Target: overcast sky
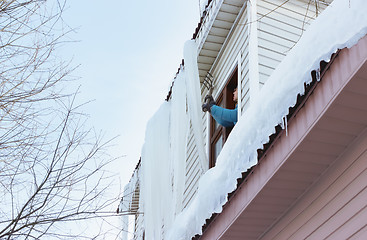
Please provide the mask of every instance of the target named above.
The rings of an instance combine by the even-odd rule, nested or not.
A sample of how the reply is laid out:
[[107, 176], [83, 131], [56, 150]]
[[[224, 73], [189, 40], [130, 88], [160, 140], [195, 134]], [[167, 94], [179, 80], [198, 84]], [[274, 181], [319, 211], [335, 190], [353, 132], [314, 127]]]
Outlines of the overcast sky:
[[200, 19], [199, 8], [199, 0], [116, 0], [102, 1], [80, 0], [76, 1], [69, 1], [69, 6], [64, 19], [69, 25], [79, 29], [71, 37], [79, 42], [72, 45], [65, 54], [74, 58], [74, 64], [82, 64], [75, 74], [80, 77], [81, 91], [81, 100], [95, 100], [87, 106], [86, 111], [90, 116], [90, 124], [94, 126], [97, 131], [101, 130], [108, 139], [119, 134], [115, 147], [111, 150], [111, 154], [115, 156], [126, 155], [115, 163], [114, 169], [121, 175], [121, 182], [122, 186], [127, 183], [139, 159], [144, 139], [146, 123], [166, 98], [169, 88], [183, 57], [183, 47], [185, 42], [191, 38]]

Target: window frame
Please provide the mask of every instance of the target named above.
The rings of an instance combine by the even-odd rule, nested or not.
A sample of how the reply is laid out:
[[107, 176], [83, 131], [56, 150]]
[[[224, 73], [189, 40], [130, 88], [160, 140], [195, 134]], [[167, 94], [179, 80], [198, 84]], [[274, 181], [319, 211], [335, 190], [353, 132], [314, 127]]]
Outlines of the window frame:
[[[215, 126], [217, 125], [213, 117], [210, 115], [209, 127], [210, 131], [209, 140], [209, 168], [215, 167], [216, 162], [215, 149], [216, 144], [220, 137], [222, 138], [222, 147], [223, 147], [229, 135], [233, 128], [234, 127], [228, 127], [226, 128], [220, 125], [216, 129]], [[234, 89], [238, 87], [238, 67], [236, 66], [227, 80], [223, 88], [217, 98], [216, 101], [219, 106], [230, 109], [234, 109], [236, 104], [233, 100], [233, 93]]]

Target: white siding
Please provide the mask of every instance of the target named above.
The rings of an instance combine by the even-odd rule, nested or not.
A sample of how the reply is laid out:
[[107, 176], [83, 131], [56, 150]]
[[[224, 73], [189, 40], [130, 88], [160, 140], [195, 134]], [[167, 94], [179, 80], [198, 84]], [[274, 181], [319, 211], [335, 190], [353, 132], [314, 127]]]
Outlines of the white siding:
[[242, 34], [241, 38], [243, 42], [241, 50], [241, 78], [240, 82], [241, 90], [241, 103], [241, 113], [245, 112], [249, 105], [250, 101], [250, 94], [249, 73], [249, 35], [248, 37], [249, 29], [248, 10], [247, 8], [240, 22], [239, 28], [242, 28]]
[[292, 0], [288, 1], [278, 0], [258, 0], [258, 38], [259, 70], [259, 81], [260, 85], [264, 84], [273, 71], [299, 39], [310, 23], [331, 1], [324, 1], [326, 4], [319, 4], [316, 11], [315, 1], [308, 1]]
[[[239, 25], [237, 26], [228, 42], [225, 49], [222, 49], [220, 56], [216, 61], [215, 65], [212, 69], [212, 73], [215, 78], [213, 96], [216, 96], [221, 91], [224, 84], [234, 69], [237, 63], [237, 57], [240, 52], [242, 56], [247, 56], [248, 46], [248, 28], [246, 24], [247, 20], [246, 11], [245, 11]], [[190, 125], [190, 131], [188, 137], [187, 146], [186, 177], [183, 205], [184, 209], [188, 205], [195, 195], [198, 185], [198, 180], [203, 173], [200, 167], [199, 159], [194, 140], [192, 129]], [[206, 114], [203, 113], [202, 120], [204, 135], [204, 139], [208, 140], [208, 124]], [[245, 59], [242, 63], [243, 68], [241, 69], [243, 78], [247, 78], [246, 72], [248, 68]], [[202, 101], [208, 92], [206, 88], [202, 86]], [[208, 148], [208, 142], [205, 140], [205, 147]], [[249, 90], [244, 90], [245, 95]], [[247, 100], [242, 103], [247, 104]], [[228, 9], [232, 6], [228, 5]], [[243, 99], [249, 98], [247, 96]], [[246, 88], [246, 85], [242, 86]]]
[[237, 56], [241, 53], [241, 69], [238, 70], [241, 71], [241, 79], [238, 80], [241, 82], [241, 90], [242, 96], [241, 96], [242, 107], [241, 105], [242, 110], [246, 109], [249, 103], [249, 87], [248, 83], [249, 79], [248, 74], [248, 50], [249, 52], [248, 43], [248, 30], [248, 13], [246, 8], [243, 13], [239, 22], [239, 23], [234, 30], [232, 35], [221, 55], [216, 64], [213, 68], [212, 72], [215, 77], [215, 89], [213, 93], [214, 96], [218, 95], [222, 90], [223, 86], [230, 76], [234, 69], [237, 64]]
[[190, 131], [188, 135], [187, 142], [187, 149], [186, 156], [187, 154], [186, 163], [186, 172], [185, 187], [183, 199], [183, 208], [185, 208], [190, 202], [196, 193], [196, 192], [198, 185], [198, 181], [200, 177], [202, 174], [202, 170], [200, 164], [199, 157], [195, 143], [194, 136], [194, 135], [191, 122], [190, 123]]
[[[222, 90], [225, 83], [231, 75], [234, 69], [237, 64], [237, 57], [240, 52], [242, 56], [246, 56], [246, 51], [248, 51], [248, 36], [247, 15], [247, 11], [245, 11], [242, 17], [240, 22], [234, 30], [232, 35], [226, 46], [226, 48], [222, 50], [222, 53], [216, 64], [212, 69], [212, 73], [215, 77], [216, 82], [215, 83], [215, 88], [213, 94], [215, 96], [219, 94]], [[247, 65], [244, 61], [240, 64], [244, 67]], [[247, 75], [241, 71], [241, 75], [243, 76]], [[245, 90], [241, 92], [246, 92]], [[243, 82], [243, 80], [240, 81]]]
[[[214, 77], [215, 82], [214, 83], [215, 89], [212, 95], [217, 96], [225, 83], [237, 64], [237, 57], [240, 52], [242, 57], [243, 56], [241, 65], [242, 67], [241, 71], [241, 76], [248, 81], [248, 37], [247, 15], [247, 11], [244, 11], [242, 18], [233, 33], [226, 46], [222, 51], [214, 66], [211, 71]], [[187, 146], [187, 162], [186, 179], [184, 197], [184, 202], [183, 206], [186, 207], [195, 194], [199, 178], [202, 174], [196, 149], [194, 145], [192, 129], [190, 131]], [[247, 86], [246, 84], [242, 84], [242, 92], [246, 95], [242, 99], [243, 106], [247, 106], [249, 97]], [[208, 139], [208, 122], [205, 114], [203, 114], [202, 122], [204, 127], [204, 139]], [[202, 98], [204, 98], [208, 91], [203, 86], [202, 91]], [[205, 147], [208, 148], [208, 141], [205, 142]], [[243, 79], [241, 82], [245, 82]]]
[[144, 233], [144, 215], [139, 212], [142, 212], [138, 210], [138, 212], [135, 216], [135, 225], [134, 238], [132, 239], [137, 240], [141, 240]]

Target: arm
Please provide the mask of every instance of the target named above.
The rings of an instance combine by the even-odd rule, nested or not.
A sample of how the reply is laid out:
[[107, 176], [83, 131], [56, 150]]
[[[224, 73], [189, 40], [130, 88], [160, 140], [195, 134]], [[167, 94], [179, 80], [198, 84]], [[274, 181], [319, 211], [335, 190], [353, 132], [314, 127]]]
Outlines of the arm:
[[211, 108], [211, 113], [214, 119], [220, 124], [225, 127], [229, 127], [234, 126], [237, 121], [237, 105], [235, 109], [227, 109], [220, 107], [216, 105], [213, 105]]

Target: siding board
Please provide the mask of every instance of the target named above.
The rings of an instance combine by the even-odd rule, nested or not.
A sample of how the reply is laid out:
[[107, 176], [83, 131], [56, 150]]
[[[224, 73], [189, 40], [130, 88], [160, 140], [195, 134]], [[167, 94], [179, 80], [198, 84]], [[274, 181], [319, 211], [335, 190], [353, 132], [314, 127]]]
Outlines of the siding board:
[[350, 237], [350, 240], [354, 240], [367, 239], [367, 223], [366, 225]]
[[[333, 232], [335, 227], [343, 224], [348, 218], [347, 216], [354, 215], [357, 210], [358, 212], [360, 205], [365, 206], [367, 195], [366, 186], [361, 186], [360, 182], [367, 182], [367, 173], [366, 169], [363, 173], [353, 180], [350, 184], [340, 191], [340, 189], [335, 189], [337, 193], [330, 193], [335, 196], [325, 205], [305, 224], [300, 228], [298, 230], [292, 237], [296, 239], [302, 239], [306, 238], [315, 239], [324, 239], [328, 233]], [[305, 235], [311, 231], [310, 235]]]
[[[313, 1], [283, 1], [277, 0], [273, 1], [265, 0], [259, 0], [257, 5], [258, 11], [258, 37], [259, 71], [259, 83], [264, 84], [277, 66], [289, 51], [298, 41], [313, 19], [317, 16], [315, 4]], [[328, 1], [324, 5], [320, 5], [318, 10], [322, 11], [330, 1]]]
[[232, 12], [239, 12], [239, 11], [242, 6], [242, 4], [240, 5], [226, 4], [228, 3], [224, 2], [222, 7], [223, 11], [231, 13]]
[[[353, 216], [346, 221], [345, 223], [341, 224], [339, 224], [338, 228], [331, 234], [325, 238], [330, 240], [335, 239], [349, 239], [362, 228], [365, 227], [365, 221], [367, 218], [367, 207], [365, 206]], [[347, 216], [349, 215], [347, 212]], [[365, 238], [361, 238], [359, 239], [363, 239]], [[345, 220], [344, 218], [341, 219]]]
[[[365, 217], [365, 211], [367, 195], [366, 185], [367, 179], [367, 134], [363, 133], [361, 138], [357, 140], [358, 144], [352, 145], [327, 171], [313, 186], [297, 204], [265, 235], [261, 239], [265, 240], [270, 239], [278, 240], [285, 239], [324, 239], [330, 236], [330, 240], [339, 231], [349, 227], [343, 224], [343, 220], [347, 224], [351, 224], [360, 217]], [[363, 229], [366, 222], [362, 222], [354, 227]], [[360, 231], [356, 236], [362, 234]], [[347, 239], [341, 237], [337, 239]]]

